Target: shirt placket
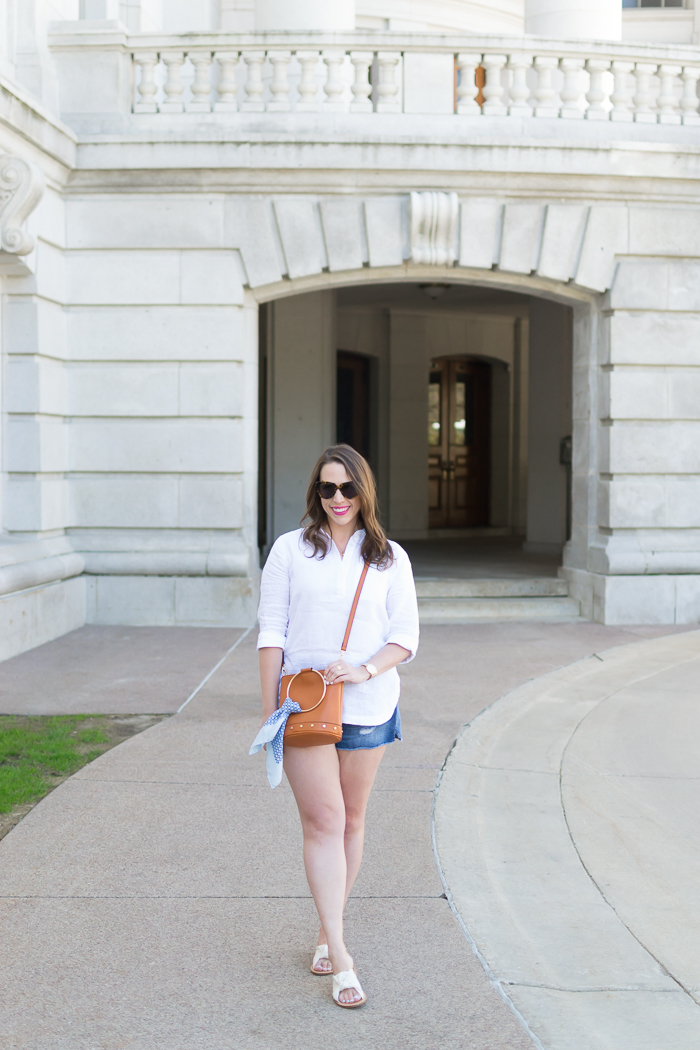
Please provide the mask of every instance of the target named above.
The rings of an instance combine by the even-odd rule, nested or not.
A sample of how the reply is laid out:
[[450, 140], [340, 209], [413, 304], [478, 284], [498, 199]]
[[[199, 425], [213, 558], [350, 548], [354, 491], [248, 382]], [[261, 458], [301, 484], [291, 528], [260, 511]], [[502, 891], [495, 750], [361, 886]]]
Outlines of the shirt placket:
[[[357, 544], [355, 536], [351, 538], [346, 548], [345, 554], [342, 558], [334, 543], [334, 553], [337, 560], [334, 568], [336, 572], [336, 595], [340, 607], [349, 611], [349, 605], [355, 590], [350, 591], [358, 569], [357, 560]], [[341, 654], [340, 649], [342, 642], [342, 636], [337, 643], [339, 657]], [[344, 611], [344, 616], [348, 615]]]

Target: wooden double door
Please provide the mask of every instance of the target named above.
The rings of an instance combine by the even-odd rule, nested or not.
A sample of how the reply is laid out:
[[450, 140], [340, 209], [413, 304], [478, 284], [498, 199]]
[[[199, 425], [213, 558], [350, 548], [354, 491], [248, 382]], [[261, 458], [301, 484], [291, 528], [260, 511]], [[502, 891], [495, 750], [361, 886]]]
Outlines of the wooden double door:
[[489, 525], [490, 435], [490, 365], [477, 359], [445, 357], [432, 362], [429, 381], [428, 443], [429, 447], [429, 523], [431, 528], [463, 528]]

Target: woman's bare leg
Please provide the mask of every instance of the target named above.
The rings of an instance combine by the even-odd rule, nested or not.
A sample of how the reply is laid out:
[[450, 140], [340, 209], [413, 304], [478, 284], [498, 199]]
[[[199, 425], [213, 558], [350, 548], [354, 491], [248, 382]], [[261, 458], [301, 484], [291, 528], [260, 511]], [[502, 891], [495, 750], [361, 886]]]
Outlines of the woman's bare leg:
[[[340, 766], [339, 776], [345, 812], [344, 850], [346, 861], [345, 905], [360, 869], [363, 853], [366, 809], [378, 768], [387, 746], [372, 749], [337, 752]], [[329, 943], [326, 936], [325, 925], [322, 923], [317, 944]], [[330, 973], [330, 966], [324, 968], [322, 959], [317, 966], [321, 970], [327, 968]]]
[[347, 870], [345, 900], [346, 902], [359, 872], [363, 854], [366, 812], [369, 799], [379, 765], [387, 747], [382, 746], [375, 749], [338, 752], [340, 760], [340, 780], [345, 806], [346, 819], [344, 841]]
[[[343, 915], [347, 877], [347, 867], [344, 845], [346, 814], [340, 780], [340, 764], [335, 746], [331, 744], [306, 748], [288, 747], [284, 753], [284, 767], [298, 806], [303, 830], [305, 871], [324, 932], [333, 969], [335, 973], [352, 969], [352, 960], [345, 946], [343, 936]], [[342, 1002], [352, 1002], [361, 999], [356, 989], [349, 989], [340, 993]]]

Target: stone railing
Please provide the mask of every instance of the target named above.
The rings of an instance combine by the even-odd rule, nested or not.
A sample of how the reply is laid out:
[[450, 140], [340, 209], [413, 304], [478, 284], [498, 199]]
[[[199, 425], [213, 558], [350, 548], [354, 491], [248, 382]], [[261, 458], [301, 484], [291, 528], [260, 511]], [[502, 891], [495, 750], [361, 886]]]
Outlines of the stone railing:
[[688, 47], [588, 42], [560, 42], [535, 38], [413, 36], [362, 33], [337, 35], [294, 34], [233, 36], [225, 34], [180, 37], [142, 36], [129, 38], [127, 46], [134, 64], [133, 113], [323, 113], [452, 114], [460, 116], [528, 117], [670, 124], [700, 124], [699, 103], [700, 49]]

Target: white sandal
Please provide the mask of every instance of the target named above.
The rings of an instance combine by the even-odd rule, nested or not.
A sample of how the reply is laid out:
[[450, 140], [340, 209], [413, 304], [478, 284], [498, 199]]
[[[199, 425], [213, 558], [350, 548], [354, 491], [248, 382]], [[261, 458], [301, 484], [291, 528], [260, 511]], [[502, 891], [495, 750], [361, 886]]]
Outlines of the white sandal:
[[[367, 1000], [355, 970], [343, 971], [337, 974], [333, 973], [333, 998], [337, 1005], [344, 1008], [354, 1008], [362, 1006]], [[339, 998], [340, 991], [354, 989], [358, 991], [362, 998], [354, 1002], [341, 1002]]]
[[321, 944], [316, 947], [310, 969], [311, 973], [315, 975], [328, 975], [332, 974], [332, 967], [327, 970], [323, 970], [315, 969], [319, 961], [325, 958], [329, 959], [328, 944]]

